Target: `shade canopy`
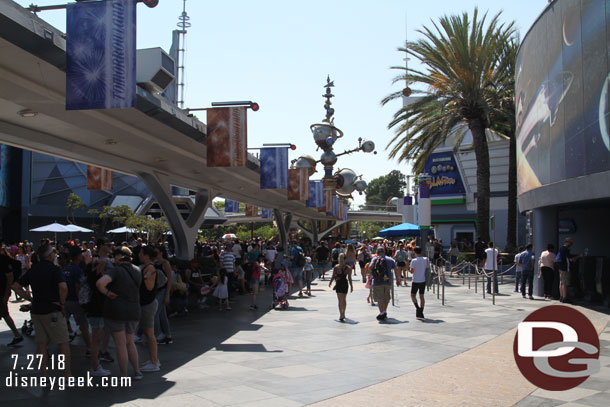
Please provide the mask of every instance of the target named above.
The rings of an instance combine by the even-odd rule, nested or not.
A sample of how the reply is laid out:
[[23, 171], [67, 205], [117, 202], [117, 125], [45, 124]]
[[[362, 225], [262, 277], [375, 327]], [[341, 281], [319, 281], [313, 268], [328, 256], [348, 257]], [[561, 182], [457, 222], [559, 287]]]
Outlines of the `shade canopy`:
[[224, 235], [223, 234], [222, 239], [235, 239], [238, 237], [235, 234], [229, 233]]
[[69, 229], [70, 232], [79, 232], [92, 233], [93, 231], [93, 230], [76, 225], [72, 224], [65, 225], [65, 227]]
[[36, 228], [32, 229], [29, 230], [32, 232], [49, 232], [56, 233], [67, 232], [71, 232], [72, 230], [65, 226], [56, 222], [54, 222], [54, 223]]
[[123, 226], [124, 227], [121, 227], [107, 231], [106, 233], [118, 234], [127, 233], [134, 233], [138, 232], [134, 229]]
[[420, 226], [409, 223], [403, 223], [386, 229], [381, 230], [378, 234], [383, 237], [393, 237], [414, 236], [420, 236]]

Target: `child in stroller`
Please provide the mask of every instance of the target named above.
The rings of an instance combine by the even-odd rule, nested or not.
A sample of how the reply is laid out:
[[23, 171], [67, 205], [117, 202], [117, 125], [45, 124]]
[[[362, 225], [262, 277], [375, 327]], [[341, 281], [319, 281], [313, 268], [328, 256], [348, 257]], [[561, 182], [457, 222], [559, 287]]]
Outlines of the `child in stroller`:
[[282, 309], [286, 309], [290, 306], [287, 299], [288, 295], [288, 287], [286, 282], [280, 270], [275, 270], [272, 278], [273, 298], [272, 302], [271, 309], [276, 309], [277, 305]]

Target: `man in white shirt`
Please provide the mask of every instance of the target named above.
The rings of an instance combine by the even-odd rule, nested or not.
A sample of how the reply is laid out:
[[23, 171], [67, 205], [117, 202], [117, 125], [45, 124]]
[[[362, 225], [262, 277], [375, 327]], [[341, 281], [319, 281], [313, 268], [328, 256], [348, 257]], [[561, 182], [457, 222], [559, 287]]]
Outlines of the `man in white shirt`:
[[[428, 258], [422, 256], [422, 251], [421, 247], [414, 247], [415, 258], [410, 262], [410, 266], [409, 268], [412, 274], [411, 298], [416, 308], [416, 318], [422, 320], [425, 318], [423, 313], [425, 302], [424, 296], [426, 285], [426, 271], [428, 267]], [[420, 304], [418, 304], [416, 296], [419, 290]]]
[[237, 264], [241, 264], [242, 252], [242, 250], [239, 240], [235, 240], [235, 241], [232, 247], [232, 252], [235, 258]]
[[495, 294], [498, 294], [498, 285], [497, 276], [498, 268], [497, 264], [498, 254], [498, 250], [494, 248], [493, 242], [489, 242], [488, 247], [485, 251], [486, 258], [485, 261], [485, 271], [488, 276], [487, 279], [487, 293], [491, 295], [491, 283], [492, 277], [494, 280], [494, 290]]

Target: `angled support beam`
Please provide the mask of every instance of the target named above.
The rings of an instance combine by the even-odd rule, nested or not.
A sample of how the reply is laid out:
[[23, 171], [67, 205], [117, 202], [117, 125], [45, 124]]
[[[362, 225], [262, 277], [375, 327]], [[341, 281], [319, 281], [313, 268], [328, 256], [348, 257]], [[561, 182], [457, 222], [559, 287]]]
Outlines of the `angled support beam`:
[[206, 210], [211, 199], [211, 194], [205, 190], [201, 190], [197, 191], [193, 210], [185, 221], [175, 204], [171, 192], [171, 187], [167, 175], [155, 172], [153, 173], [137, 173], [138, 177], [144, 182], [155, 198], [166, 217], [172, 230], [175, 247], [176, 256], [180, 259], [189, 260], [194, 257], [194, 246], [196, 241], [198, 230], [204, 219]]
[[333, 230], [343, 225], [344, 224], [350, 222], [348, 221], [339, 220], [335, 222], [335, 224], [331, 227], [329, 228], [324, 231], [320, 231], [319, 234], [319, 238], [322, 239], [329, 233]]
[[276, 208], [273, 211], [276, 222], [278, 229], [281, 248], [282, 246], [284, 250], [284, 254], [288, 252], [289, 245], [288, 238], [288, 232], [290, 225], [292, 221], [292, 212], [285, 213], [281, 210]]

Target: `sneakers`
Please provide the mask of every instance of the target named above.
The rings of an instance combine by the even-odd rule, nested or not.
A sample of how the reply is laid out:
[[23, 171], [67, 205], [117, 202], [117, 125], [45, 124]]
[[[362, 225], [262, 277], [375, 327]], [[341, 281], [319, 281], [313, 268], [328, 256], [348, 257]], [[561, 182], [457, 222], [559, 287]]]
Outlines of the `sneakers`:
[[23, 336], [19, 336], [21, 337], [14, 337], [12, 341], [11, 342], [6, 345], [10, 347], [16, 345], [24, 340]]
[[133, 338], [133, 342], [136, 343], [142, 343], [143, 341], [141, 337], [137, 335], [134, 335]]
[[133, 378], [134, 380], [138, 381], [143, 379], [143, 375], [140, 371], [139, 373], [136, 373]]
[[531, 295], [530, 294], [528, 298], [531, 300], [534, 300], [534, 297]]
[[98, 368], [90, 371], [91, 376], [97, 377], [106, 376], [110, 376], [111, 374], [111, 372], [110, 371], [105, 369], [100, 365], [98, 365]]
[[160, 369], [160, 365], [159, 363], [155, 364], [148, 362], [148, 363], [140, 367], [140, 370], [143, 372], [152, 372], [159, 371]]
[[416, 318], [420, 320], [426, 319], [424, 318], [423, 309], [419, 307], [418, 307], [416, 309]]
[[[140, 362], [140, 367], [143, 367], [147, 365], [151, 364], [153, 363], [149, 360], [146, 361], [141, 363]], [[156, 366], [160, 368], [161, 366], [160, 360], [158, 358], [158, 362], [157, 360]]]
[[106, 352], [104, 353], [100, 352], [98, 357], [99, 361], [104, 362], [113, 363], [114, 361], [114, 360], [109, 353], [110, 352]]
[[513, 290], [513, 293], [517, 293], [520, 291], [516, 290]]
[[382, 321], [387, 319], [387, 313], [385, 312], [380, 313], [377, 317], [376, 316], [377, 320]]
[[160, 345], [166, 345], [173, 344], [173, 341], [171, 337], [165, 337], [162, 339], [157, 341], [157, 344]]

